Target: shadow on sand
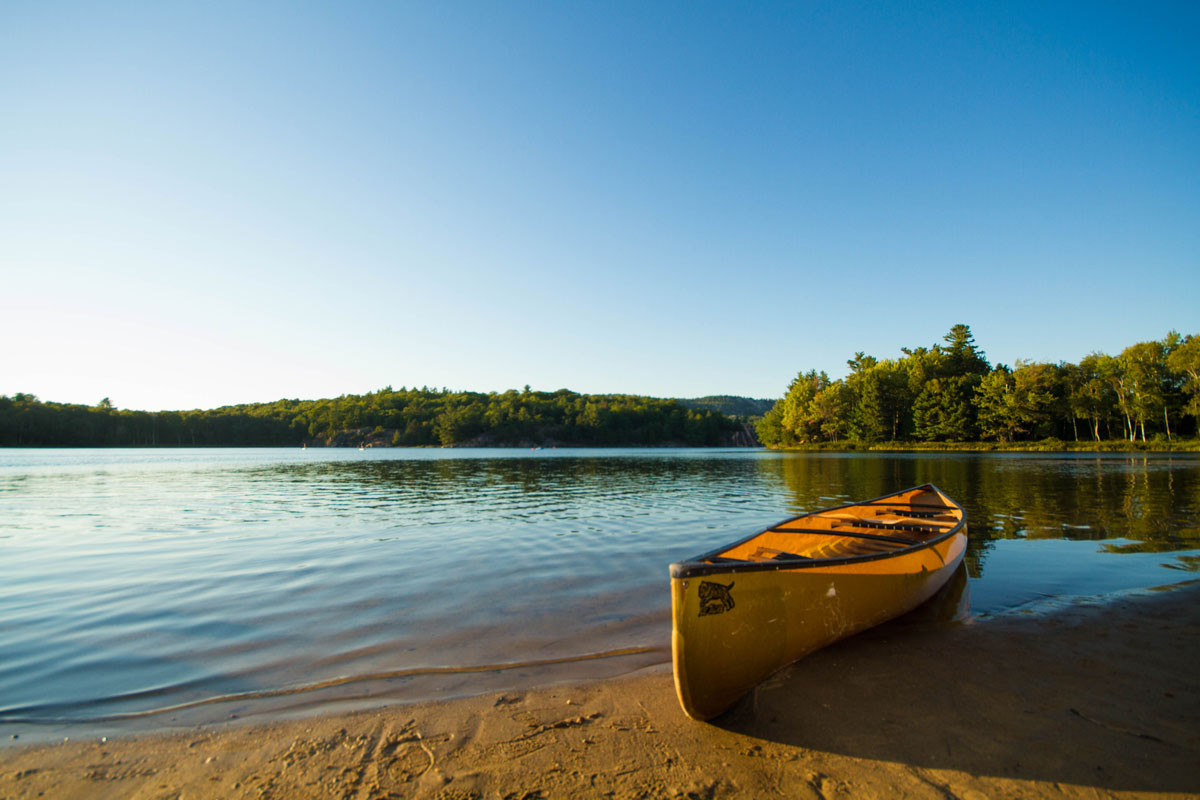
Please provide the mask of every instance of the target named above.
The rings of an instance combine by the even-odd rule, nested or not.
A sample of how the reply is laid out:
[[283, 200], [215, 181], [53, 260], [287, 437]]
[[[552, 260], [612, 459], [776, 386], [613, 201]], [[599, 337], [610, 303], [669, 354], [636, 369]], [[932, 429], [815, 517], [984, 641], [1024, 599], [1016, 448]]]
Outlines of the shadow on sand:
[[1193, 793], [1200, 788], [1200, 585], [1146, 595], [1067, 603], [1052, 611], [949, 623], [933, 621], [961, 602], [966, 580], [957, 590], [952, 586], [912, 614], [818, 652], [767, 681], [716, 722], [719, 727], [759, 739], [853, 757], [998, 778], [1044, 781], [1113, 790]]

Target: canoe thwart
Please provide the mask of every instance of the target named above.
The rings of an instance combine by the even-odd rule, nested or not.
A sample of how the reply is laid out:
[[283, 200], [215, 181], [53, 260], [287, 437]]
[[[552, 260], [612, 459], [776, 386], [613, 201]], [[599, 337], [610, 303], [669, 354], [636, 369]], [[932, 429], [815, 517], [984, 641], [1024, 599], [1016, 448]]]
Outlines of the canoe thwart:
[[843, 528], [832, 530], [813, 528], [773, 528], [768, 530], [774, 532], [824, 535], [838, 537], [844, 537], [882, 541], [906, 545], [917, 544], [921, 540], [892, 536], [848, 531]]

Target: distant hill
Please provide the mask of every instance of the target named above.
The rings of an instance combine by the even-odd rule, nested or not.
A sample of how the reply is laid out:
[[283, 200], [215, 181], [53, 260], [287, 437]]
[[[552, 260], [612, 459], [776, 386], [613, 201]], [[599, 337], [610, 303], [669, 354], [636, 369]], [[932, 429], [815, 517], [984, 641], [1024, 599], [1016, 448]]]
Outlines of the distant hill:
[[678, 399], [679, 403], [692, 410], [697, 411], [711, 410], [718, 411], [727, 416], [745, 418], [761, 417], [774, 406], [776, 400], [764, 399], [759, 399], [737, 396], [720, 395], [688, 399]]
[[640, 446], [756, 446], [757, 440], [751, 420], [733, 417], [708, 404], [694, 409], [677, 400], [629, 395], [583, 395], [564, 389], [552, 393], [529, 390], [483, 393], [431, 389], [427, 387], [395, 390], [390, 386], [375, 392], [315, 400], [286, 399], [206, 410], [152, 412], [118, 409], [106, 400], [94, 406], [45, 402], [28, 393], [0, 397], [0, 446], [256, 446], [428, 447], [433, 446], [580, 446], [619, 447]]

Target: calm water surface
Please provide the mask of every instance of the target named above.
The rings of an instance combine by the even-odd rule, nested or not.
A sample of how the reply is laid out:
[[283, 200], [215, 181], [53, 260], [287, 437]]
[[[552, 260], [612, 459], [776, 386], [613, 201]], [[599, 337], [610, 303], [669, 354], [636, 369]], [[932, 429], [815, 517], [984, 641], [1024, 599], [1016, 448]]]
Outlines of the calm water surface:
[[668, 565], [806, 510], [878, 495], [932, 481], [967, 508], [971, 538], [967, 559], [971, 613], [981, 616], [1196, 578], [1200, 555], [1200, 457], [1172, 455], [779, 454], [753, 450], [250, 450], [0, 450], [0, 728], [2, 743], [90, 732], [159, 729], [264, 714], [306, 713], [616, 674], [669, 660]]

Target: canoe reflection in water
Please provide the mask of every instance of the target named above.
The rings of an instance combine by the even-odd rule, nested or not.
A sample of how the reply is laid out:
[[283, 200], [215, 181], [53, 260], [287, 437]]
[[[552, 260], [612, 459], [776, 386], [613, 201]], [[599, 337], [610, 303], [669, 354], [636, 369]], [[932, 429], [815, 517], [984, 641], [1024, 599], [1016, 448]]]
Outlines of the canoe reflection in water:
[[670, 567], [673, 617], [672, 649], [676, 690], [685, 713], [703, 721], [721, 714], [750, 689], [777, 670], [826, 645], [913, 610], [932, 597], [960, 570], [967, 541], [966, 515], [962, 508], [930, 483], [866, 501], [810, 513], [784, 521], [750, 537]]

